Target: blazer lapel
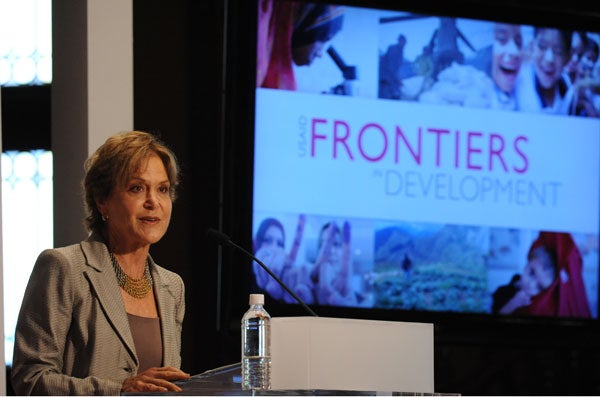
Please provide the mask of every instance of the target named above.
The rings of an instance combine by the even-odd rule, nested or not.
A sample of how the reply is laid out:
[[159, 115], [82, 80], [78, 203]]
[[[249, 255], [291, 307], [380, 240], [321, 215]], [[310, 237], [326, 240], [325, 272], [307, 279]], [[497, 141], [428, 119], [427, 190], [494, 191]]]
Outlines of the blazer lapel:
[[93, 237], [81, 243], [82, 249], [87, 259], [88, 268], [86, 269], [85, 273], [98, 297], [99, 302], [107, 317], [114, 327], [119, 337], [136, 363], [139, 364], [138, 359], [135, 353], [135, 347], [132, 334], [129, 326], [129, 322], [123, 302], [118, 284], [116, 280], [109, 254], [105, 244]]
[[178, 348], [176, 341], [173, 337], [173, 327], [175, 323], [174, 315], [176, 314], [166, 309], [175, 307], [175, 303], [170, 284], [163, 279], [158, 271], [152, 258], [150, 258], [155, 295], [157, 302], [158, 309], [160, 320], [163, 345], [163, 364], [166, 365], [175, 361], [174, 352], [176, 352]]

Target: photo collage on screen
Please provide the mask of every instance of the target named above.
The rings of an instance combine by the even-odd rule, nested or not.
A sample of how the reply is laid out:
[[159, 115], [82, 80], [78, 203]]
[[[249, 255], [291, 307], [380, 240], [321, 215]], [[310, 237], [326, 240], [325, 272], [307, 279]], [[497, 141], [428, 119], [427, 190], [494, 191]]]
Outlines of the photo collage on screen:
[[[600, 195], [600, 33], [489, 21], [316, 3], [272, 0], [258, 12], [253, 231], [254, 253], [308, 304], [386, 309], [582, 318], [598, 318]], [[294, 304], [294, 299], [255, 263], [256, 284], [274, 299]]]

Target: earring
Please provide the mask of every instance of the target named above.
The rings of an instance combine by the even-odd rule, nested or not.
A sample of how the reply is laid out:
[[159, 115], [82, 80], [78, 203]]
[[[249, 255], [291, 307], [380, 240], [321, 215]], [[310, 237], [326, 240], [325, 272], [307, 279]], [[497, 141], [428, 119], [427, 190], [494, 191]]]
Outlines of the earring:
[[102, 221], [106, 222], [108, 220], [108, 216], [106, 216], [103, 214], [101, 214], [101, 217]]

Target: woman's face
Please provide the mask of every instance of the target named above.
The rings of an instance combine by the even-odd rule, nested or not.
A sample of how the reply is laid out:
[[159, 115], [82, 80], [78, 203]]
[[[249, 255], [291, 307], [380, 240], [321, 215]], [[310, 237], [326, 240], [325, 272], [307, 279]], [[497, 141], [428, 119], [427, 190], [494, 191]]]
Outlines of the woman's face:
[[569, 59], [565, 66], [565, 71], [568, 73], [576, 73], [578, 63], [584, 48], [583, 45], [584, 44], [581, 35], [578, 33], [574, 33], [572, 39], [570, 55]]
[[310, 44], [305, 45], [296, 47], [292, 49], [292, 56], [294, 63], [298, 66], [306, 66], [312, 64], [315, 59], [323, 56], [323, 53], [326, 43], [321, 41], [317, 41]]
[[521, 282], [522, 289], [530, 296], [534, 296], [550, 287], [555, 278], [554, 271], [554, 266], [550, 257], [546, 251], [542, 249], [537, 249], [529, 260], [524, 270]]
[[533, 65], [539, 84], [545, 89], [549, 89], [554, 87], [559, 79], [569, 56], [568, 52], [568, 46], [563, 42], [563, 37], [558, 29], [541, 29], [537, 34], [534, 40], [532, 56]]
[[169, 224], [172, 210], [172, 201], [170, 195], [170, 182], [165, 168], [162, 161], [156, 154], [148, 158], [147, 163], [142, 166], [138, 172], [133, 174], [124, 186], [115, 186], [114, 191], [106, 200], [97, 203], [99, 211], [108, 218], [106, 222], [108, 231], [110, 248], [114, 250], [134, 250], [158, 242], [166, 232]]
[[591, 49], [589, 49], [582, 52], [579, 62], [577, 66], [577, 76], [580, 78], [591, 77], [593, 73], [594, 66], [598, 60], [599, 54]]
[[271, 20], [272, 8], [273, 8], [272, 1], [268, 0], [259, 0], [259, 8], [257, 40], [257, 86], [261, 85], [265, 77], [269, 62], [271, 53], [271, 44], [269, 38], [269, 24]]
[[320, 246], [325, 243], [325, 239], [331, 239], [331, 243], [329, 247], [328, 260], [331, 264], [336, 265], [340, 265], [342, 257], [342, 246], [343, 242], [341, 230], [339, 228], [332, 225], [330, 225], [322, 231], [320, 238], [321, 239]]
[[284, 240], [283, 231], [279, 227], [275, 225], [270, 225], [267, 229], [259, 249], [267, 249], [272, 251], [277, 250], [284, 250]]
[[513, 91], [517, 77], [522, 61], [522, 50], [523, 40], [520, 26], [499, 23], [494, 26], [494, 38], [492, 62], [492, 77], [499, 89], [506, 93], [510, 93]]
[[334, 236], [331, 252], [331, 261], [336, 264], [341, 265], [342, 259], [342, 235], [339, 229], [336, 229]]

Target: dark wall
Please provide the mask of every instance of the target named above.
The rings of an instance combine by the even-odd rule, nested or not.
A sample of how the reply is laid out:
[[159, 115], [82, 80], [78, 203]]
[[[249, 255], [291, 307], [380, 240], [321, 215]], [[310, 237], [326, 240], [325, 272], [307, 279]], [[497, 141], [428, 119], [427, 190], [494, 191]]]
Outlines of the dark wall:
[[[186, 281], [186, 320], [184, 324], [182, 357], [184, 369], [192, 374], [240, 361], [240, 335], [221, 329], [221, 307], [231, 303], [220, 299], [225, 295], [219, 288], [222, 278], [230, 279], [228, 275], [229, 269], [222, 269], [222, 263], [231, 263], [232, 253], [222, 251], [214, 242], [206, 238], [205, 232], [209, 228], [231, 231], [231, 223], [249, 209], [249, 204], [233, 207], [227, 197], [235, 194], [238, 181], [232, 172], [242, 164], [248, 164], [248, 160], [234, 154], [237, 143], [230, 137], [225, 140], [226, 121], [224, 113], [226, 95], [224, 82], [226, 78], [223, 44], [225, 39], [227, 3], [222, 1], [154, 0], [136, 0], [134, 7], [134, 128], [158, 132], [177, 154], [182, 167], [182, 181], [169, 232], [152, 250], [152, 254], [158, 262], [179, 273]], [[242, 141], [249, 142], [251, 130], [239, 133]], [[245, 307], [239, 307], [240, 319]]]
[[197, 373], [221, 365], [219, 335], [216, 328], [217, 272], [217, 248], [203, 237], [207, 227], [217, 227], [219, 200], [219, 152], [220, 148], [219, 103], [219, 89], [221, 62], [222, 5], [218, 2], [208, 2], [143, 0], [134, 2], [134, 128], [158, 132], [177, 154], [182, 168], [182, 182], [169, 231], [162, 241], [151, 249], [157, 261], [179, 273], [186, 281], [186, 318], [183, 337], [183, 368], [190, 373]]

